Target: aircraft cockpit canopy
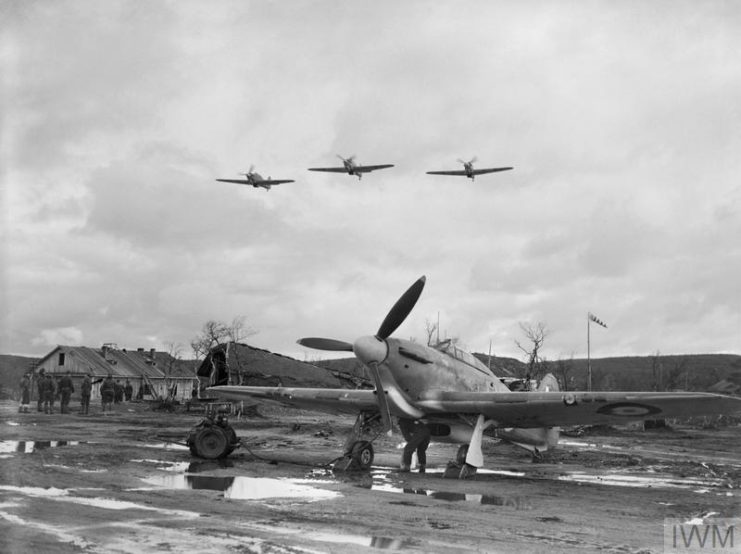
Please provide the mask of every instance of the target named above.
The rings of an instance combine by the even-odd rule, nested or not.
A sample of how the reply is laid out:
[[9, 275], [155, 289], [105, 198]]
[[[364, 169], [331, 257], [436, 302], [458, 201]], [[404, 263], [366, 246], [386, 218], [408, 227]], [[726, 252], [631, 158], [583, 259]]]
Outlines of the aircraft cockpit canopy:
[[475, 368], [485, 368], [482, 362], [476, 358], [473, 354], [459, 348], [449, 339], [440, 342], [433, 346], [437, 350], [450, 356], [455, 359]]

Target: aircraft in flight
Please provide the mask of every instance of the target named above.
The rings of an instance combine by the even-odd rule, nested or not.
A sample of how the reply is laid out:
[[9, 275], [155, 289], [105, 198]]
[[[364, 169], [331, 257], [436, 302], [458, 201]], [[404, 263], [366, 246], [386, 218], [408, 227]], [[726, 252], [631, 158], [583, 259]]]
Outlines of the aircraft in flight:
[[[682, 392], [650, 392], [560, 391], [555, 377], [546, 374], [535, 391], [513, 391], [484, 364], [449, 341], [429, 346], [391, 336], [413, 309], [425, 285], [426, 279], [423, 275], [404, 292], [387, 314], [375, 334], [358, 338], [352, 343], [329, 338], [302, 338], [297, 342], [303, 346], [324, 351], [351, 352], [369, 369], [375, 389], [341, 389], [221, 385], [207, 389], [222, 398], [235, 400], [264, 399], [295, 407], [335, 414], [352, 414], [356, 416], [355, 426], [345, 445], [344, 458], [348, 467], [370, 468], [374, 457], [372, 441], [380, 435], [380, 431], [370, 440], [363, 440], [371, 421], [382, 421], [384, 431], [391, 433], [393, 417], [420, 421], [430, 429], [432, 441], [460, 444], [456, 457], [458, 477], [462, 479], [474, 475], [484, 464], [482, 442], [485, 436], [505, 440], [529, 450], [535, 456], [558, 444], [560, 426], [623, 423], [627, 421], [741, 412], [741, 399], [708, 393]], [[231, 451], [236, 439], [228, 440], [225, 433], [212, 431], [208, 434], [210, 457], [221, 457]]]
[[268, 179], [264, 179], [260, 174], [254, 171], [254, 166], [251, 166], [248, 172], [239, 174], [245, 176], [245, 179], [235, 180], [237, 179], [217, 179], [215, 181], [241, 184], [246, 185], [250, 185], [256, 188], [260, 187], [269, 190], [274, 185], [294, 182], [294, 180], [273, 180], [270, 176]]
[[514, 167], [503, 167], [483, 169], [474, 169], [473, 165], [477, 160], [476, 156], [467, 162], [460, 159], [456, 160], [463, 165], [465, 169], [461, 170], [428, 171], [427, 174], [436, 175], [444, 175], [465, 176], [473, 180], [476, 175], [512, 170]]
[[338, 155], [338, 158], [342, 160], [344, 166], [340, 167], [312, 168], [309, 168], [310, 171], [334, 172], [339, 173], [346, 173], [350, 175], [356, 175], [358, 179], [362, 179], [362, 174], [381, 169], [393, 167], [393, 164], [369, 165], [360, 165], [356, 164], [354, 155], [347, 158]]

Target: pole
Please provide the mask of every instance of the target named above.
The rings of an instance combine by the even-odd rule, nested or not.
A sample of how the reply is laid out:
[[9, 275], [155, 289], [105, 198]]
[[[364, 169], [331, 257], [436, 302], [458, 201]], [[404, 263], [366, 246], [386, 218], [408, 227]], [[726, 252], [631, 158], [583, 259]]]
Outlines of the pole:
[[588, 392], [592, 390], [592, 373], [591, 366], [590, 343], [590, 318], [588, 313], [587, 318], [587, 335], [588, 365], [587, 388]]

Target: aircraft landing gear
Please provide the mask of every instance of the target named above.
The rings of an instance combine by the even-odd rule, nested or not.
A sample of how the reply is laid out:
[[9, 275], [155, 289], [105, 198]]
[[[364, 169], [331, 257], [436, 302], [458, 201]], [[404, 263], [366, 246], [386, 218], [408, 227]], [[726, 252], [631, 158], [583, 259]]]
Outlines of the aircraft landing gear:
[[372, 444], [368, 441], [361, 440], [353, 442], [350, 450], [344, 454], [342, 458], [335, 463], [333, 469], [336, 471], [351, 471], [355, 470], [366, 471], [371, 468], [374, 458], [374, 450]]
[[357, 418], [352, 432], [346, 441], [343, 456], [334, 463], [333, 468], [336, 471], [351, 471], [355, 470], [366, 471], [370, 469], [374, 459], [374, 451], [371, 440], [364, 440], [362, 437], [372, 432], [373, 426], [379, 423], [380, 419], [378, 414], [369, 415], [361, 413]]
[[449, 463], [443, 476], [447, 478], [469, 479], [476, 475], [478, 467], [483, 467], [483, 457], [482, 446], [483, 434], [484, 430], [495, 423], [492, 421], [487, 421], [483, 415], [479, 415], [473, 430], [471, 440], [469, 444], [460, 446], [457, 452], [455, 461]]

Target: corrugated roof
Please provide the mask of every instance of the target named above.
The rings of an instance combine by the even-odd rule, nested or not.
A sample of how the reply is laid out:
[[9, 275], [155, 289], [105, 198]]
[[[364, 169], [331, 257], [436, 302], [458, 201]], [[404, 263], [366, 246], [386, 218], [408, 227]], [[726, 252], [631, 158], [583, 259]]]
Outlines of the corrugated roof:
[[[74, 365], [80, 370], [89, 371], [98, 376], [112, 375], [114, 379], [138, 379], [144, 376], [153, 379], [161, 379], [165, 377], [165, 371], [173, 359], [169, 354], [162, 352], [155, 352], [153, 357], [151, 351], [129, 351], [124, 349], [110, 348], [94, 349], [82, 346], [67, 346], [59, 345], [43, 358], [38, 365], [42, 365], [51, 358], [62, 352], [74, 361]], [[168, 371], [170, 378], [193, 378], [192, 363], [176, 361], [172, 364], [172, 371]], [[51, 373], [62, 373], [69, 371], [67, 367], [52, 366], [45, 369]]]

